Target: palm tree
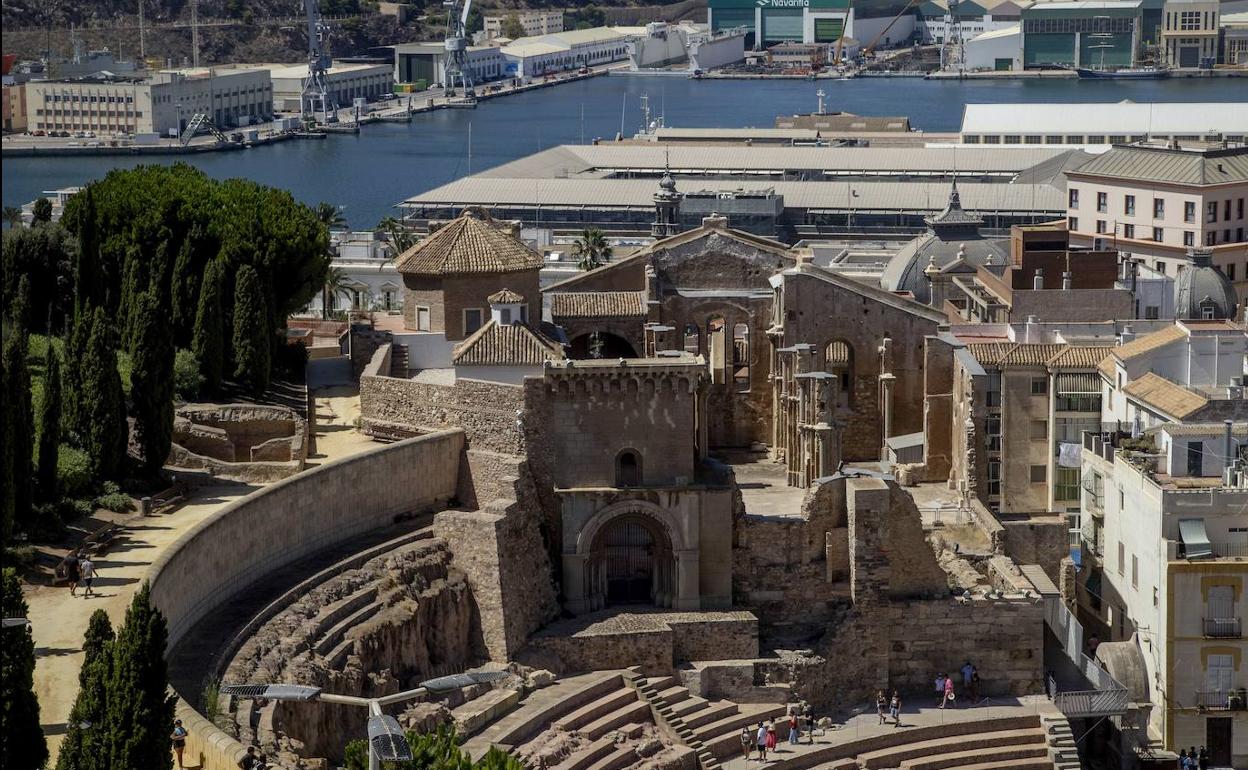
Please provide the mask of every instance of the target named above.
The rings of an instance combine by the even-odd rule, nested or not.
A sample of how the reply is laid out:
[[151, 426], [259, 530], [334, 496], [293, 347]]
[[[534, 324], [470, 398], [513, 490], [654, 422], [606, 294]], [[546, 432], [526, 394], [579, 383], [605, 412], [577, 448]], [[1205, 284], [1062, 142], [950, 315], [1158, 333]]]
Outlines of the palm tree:
[[386, 216], [379, 221], [377, 229], [385, 232], [393, 248], [393, 255], [397, 256], [416, 244], [418, 239], [415, 233], [403, 225], [401, 221], [392, 216]]
[[22, 225], [21, 211], [18, 207], [6, 206], [3, 209], [3, 222], [12, 228], [18, 227]]
[[316, 206], [315, 210], [318, 220], [330, 230], [347, 229], [347, 222], [342, 213], [342, 208], [325, 202], [321, 202]]
[[580, 270], [587, 271], [595, 269], [605, 264], [612, 257], [612, 248], [608, 243], [603, 232], [598, 228], [588, 228], [583, 230], [580, 236], [575, 242], [573, 248], [573, 253], [578, 259], [577, 265]]
[[332, 266], [327, 269], [325, 281], [322, 290], [322, 305], [323, 319], [329, 319], [331, 315], [331, 304], [335, 301], [337, 296], [351, 297], [353, 283], [342, 268]]

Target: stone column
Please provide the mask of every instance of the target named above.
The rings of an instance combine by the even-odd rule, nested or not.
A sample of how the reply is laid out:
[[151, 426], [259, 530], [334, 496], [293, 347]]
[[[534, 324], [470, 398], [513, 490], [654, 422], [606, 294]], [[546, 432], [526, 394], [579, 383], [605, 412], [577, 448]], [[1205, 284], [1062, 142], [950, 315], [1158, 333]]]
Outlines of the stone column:
[[880, 381], [881, 403], [883, 430], [883, 438], [885, 442], [892, 436], [892, 428], [893, 406], [892, 400], [893, 394], [893, 385], [896, 378], [891, 374], [886, 374], [881, 376]]
[[700, 573], [699, 552], [696, 548], [674, 551], [676, 564], [675, 584], [674, 589], [675, 596], [671, 606], [677, 610], [687, 611], [700, 609]]

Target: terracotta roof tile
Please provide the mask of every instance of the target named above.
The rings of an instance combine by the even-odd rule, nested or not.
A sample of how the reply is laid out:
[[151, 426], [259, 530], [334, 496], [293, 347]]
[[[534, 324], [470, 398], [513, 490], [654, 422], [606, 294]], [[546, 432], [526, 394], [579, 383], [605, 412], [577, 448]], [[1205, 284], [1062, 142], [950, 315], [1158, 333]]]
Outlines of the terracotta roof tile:
[[491, 319], [486, 325], [455, 347], [451, 361], [457, 366], [540, 366], [547, 360], [563, 360], [564, 354], [561, 346], [525, 324], [501, 325]]
[[553, 318], [645, 317], [647, 310], [644, 292], [636, 291], [607, 291], [603, 292], [559, 292], [550, 294], [551, 306], [551, 314]]
[[1123, 387], [1124, 393], [1168, 416], [1181, 420], [1201, 409], [1208, 403], [1208, 399], [1188, 389], [1150, 372], [1132, 381]]
[[1044, 366], [1051, 359], [1058, 355], [1066, 346], [1062, 344], [1045, 343], [1039, 344], [1031, 343], [1029, 344], [1018, 344], [1003, 356], [998, 365], [1002, 367], [1019, 366]]
[[1132, 341], [1114, 348], [1113, 354], [1120, 360], [1124, 362], [1172, 343], [1187, 338], [1187, 332], [1176, 324], [1146, 335], [1137, 338]]
[[1112, 353], [1113, 348], [1106, 346], [1068, 346], [1047, 362], [1050, 367], [1059, 368], [1095, 368]]
[[1007, 342], [995, 342], [993, 343], [972, 343], [966, 346], [971, 354], [981, 365], [994, 367], [999, 365], [1002, 359], [1015, 347], [1017, 343]]
[[488, 296], [487, 301], [491, 304], [518, 304], [524, 302], [524, 297], [516, 292], [505, 288], [497, 292]]
[[465, 211], [461, 216], [437, 230], [396, 258], [397, 269], [401, 274], [428, 275], [492, 274], [541, 269], [543, 262], [541, 256], [515, 237], [469, 211]]

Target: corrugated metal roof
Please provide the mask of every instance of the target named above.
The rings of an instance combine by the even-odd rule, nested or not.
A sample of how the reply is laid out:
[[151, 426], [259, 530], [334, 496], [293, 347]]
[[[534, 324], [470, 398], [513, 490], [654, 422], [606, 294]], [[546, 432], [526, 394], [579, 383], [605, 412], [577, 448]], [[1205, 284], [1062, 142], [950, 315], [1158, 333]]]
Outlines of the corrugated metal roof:
[[[495, 206], [516, 207], [534, 206], [575, 208], [586, 207], [653, 209], [653, 193], [658, 189], [655, 180], [611, 179], [498, 179], [478, 176], [462, 179], [408, 198], [403, 205], [448, 207], [479, 206], [490, 208]], [[768, 182], [767, 187], [783, 197], [786, 208], [800, 208], [825, 211], [882, 211], [937, 212], [944, 208], [950, 188], [946, 182], [857, 182]], [[1067, 210], [1065, 193], [1047, 185], [964, 183], [959, 186], [963, 209], [974, 212], [1034, 212], [1040, 215]], [[704, 188], [727, 191], [739, 187], [728, 180], [705, 180]]]
[[787, 128], [665, 128], [658, 129], [653, 133], [659, 142], [665, 139], [718, 138], [745, 139], [750, 138], [772, 138], [810, 140], [818, 139], [818, 131], [813, 129]]
[[558, 292], [549, 294], [551, 302], [551, 317], [557, 319], [623, 317], [644, 317], [646, 313], [646, 303], [644, 293], [639, 291], [605, 291], [601, 292]]
[[1189, 150], [1173, 150], [1162, 147], [1115, 147], [1068, 173], [1075, 174], [1154, 182], [1165, 182], [1189, 185], [1210, 185], [1248, 182], [1248, 149], [1229, 153], [1219, 152], [1207, 153]]
[[1206, 135], [1212, 132], [1237, 135], [1248, 132], [1248, 102], [1204, 103], [1138, 103], [1124, 101], [1116, 103], [1041, 103], [969, 104], [965, 107], [961, 129], [962, 134], [1047, 134], [1142, 135], [1148, 133], [1155, 135]]

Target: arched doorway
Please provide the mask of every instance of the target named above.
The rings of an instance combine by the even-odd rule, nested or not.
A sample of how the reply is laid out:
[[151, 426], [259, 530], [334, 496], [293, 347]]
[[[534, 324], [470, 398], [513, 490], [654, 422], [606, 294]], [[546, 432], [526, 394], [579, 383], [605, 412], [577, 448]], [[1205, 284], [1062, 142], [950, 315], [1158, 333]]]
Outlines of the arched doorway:
[[602, 359], [634, 358], [638, 356], [632, 344], [626, 338], [607, 332], [593, 332], [578, 336], [571, 340], [568, 352], [569, 358], [581, 360], [597, 358]]
[[838, 383], [837, 390], [837, 407], [841, 409], [853, 409], [855, 400], [854, 395], [855, 376], [854, 371], [854, 355], [853, 348], [846, 342], [842, 340], [836, 340], [826, 345], [824, 359], [824, 371], [836, 375]]
[[652, 604], [665, 607], [671, 605], [674, 594], [675, 561], [670, 539], [659, 524], [650, 516], [633, 513], [618, 516], [605, 525], [594, 538], [591, 556], [591, 568], [595, 578], [593, 582], [599, 605], [640, 604]]

